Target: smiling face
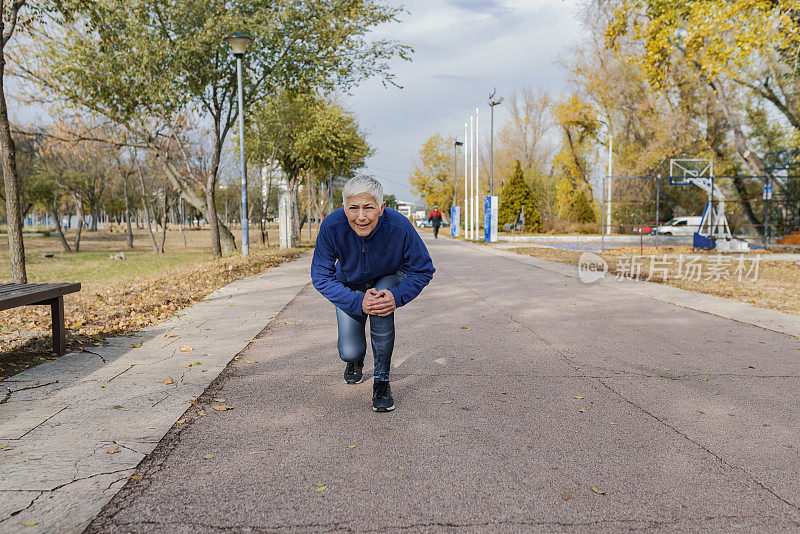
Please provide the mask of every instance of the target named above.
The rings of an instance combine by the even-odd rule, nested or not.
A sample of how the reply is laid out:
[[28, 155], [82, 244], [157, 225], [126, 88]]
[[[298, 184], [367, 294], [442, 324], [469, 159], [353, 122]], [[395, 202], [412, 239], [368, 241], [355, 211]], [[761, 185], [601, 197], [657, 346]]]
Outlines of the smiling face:
[[351, 227], [360, 237], [365, 237], [369, 235], [377, 224], [379, 218], [383, 213], [385, 206], [385, 202], [379, 205], [371, 194], [367, 193], [363, 193], [349, 198], [346, 204], [343, 205], [346, 216]]

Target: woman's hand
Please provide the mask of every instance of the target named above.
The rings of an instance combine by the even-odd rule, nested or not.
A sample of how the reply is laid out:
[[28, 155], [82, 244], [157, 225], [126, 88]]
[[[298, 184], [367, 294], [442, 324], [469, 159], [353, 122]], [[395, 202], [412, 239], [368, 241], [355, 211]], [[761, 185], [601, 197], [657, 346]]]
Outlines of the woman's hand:
[[362, 310], [369, 315], [375, 315], [385, 317], [392, 314], [396, 308], [396, 303], [393, 295], [391, 291], [387, 289], [378, 291], [374, 288], [370, 288], [365, 294], [362, 304]]

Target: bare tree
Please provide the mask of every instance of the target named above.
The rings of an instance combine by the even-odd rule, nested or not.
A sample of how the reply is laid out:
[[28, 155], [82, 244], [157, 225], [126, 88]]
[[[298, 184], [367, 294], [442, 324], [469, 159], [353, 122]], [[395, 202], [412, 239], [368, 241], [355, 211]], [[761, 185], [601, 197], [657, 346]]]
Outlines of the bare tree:
[[6, 212], [8, 223], [8, 236], [12, 282], [19, 283], [27, 283], [24, 247], [22, 232], [22, 216], [20, 206], [20, 185], [17, 172], [15, 146], [11, 134], [5, 92], [6, 47], [16, 28], [20, 10], [25, 6], [27, 0], [13, 0], [10, 5], [4, 0], [0, 5], [0, 161], [4, 179]]

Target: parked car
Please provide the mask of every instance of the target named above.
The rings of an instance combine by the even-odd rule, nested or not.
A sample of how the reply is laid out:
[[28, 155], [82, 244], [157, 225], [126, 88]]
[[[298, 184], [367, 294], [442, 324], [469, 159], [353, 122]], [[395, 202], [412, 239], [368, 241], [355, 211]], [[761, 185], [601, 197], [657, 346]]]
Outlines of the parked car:
[[[420, 228], [428, 228], [433, 227], [433, 223], [425, 219], [415, 219], [415, 225]], [[446, 221], [442, 221], [440, 227], [441, 228], [449, 228], [450, 224]]]
[[691, 236], [698, 231], [703, 217], [697, 216], [685, 216], [683, 217], [677, 217], [672, 219], [663, 225], [656, 226], [651, 231], [660, 235], [671, 236]]
[[652, 233], [654, 228], [660, 225], [662, 225], [665, 223], [657, 222], [648, 222], [638, 226], [633, 227], [633, 234], [640, 234], [644, 235]]

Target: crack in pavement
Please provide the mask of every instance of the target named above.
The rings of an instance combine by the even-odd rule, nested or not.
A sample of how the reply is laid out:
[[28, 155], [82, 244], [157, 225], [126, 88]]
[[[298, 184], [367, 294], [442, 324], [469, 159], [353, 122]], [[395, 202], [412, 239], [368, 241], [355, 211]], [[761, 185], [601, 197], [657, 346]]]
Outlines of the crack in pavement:
[[[656, 416], [648, 410], [629, 399], [610, 386], [601, 378], [596, 378], [597, 382], [617, 397], [650, 417], [662, 425], [668, 428], [681, 437], [714, 458], [721, 464], [729, 469], [738, 471], [744, 474], [746, 478], [750, 480], [777, 499], [795, 510], [800, 512], [800, 507], [784, 498], [767, 486], [746, 470], [729, 462], [706, 446], [692, 439], [685, 433]], [[449, 276], [468, 292], [473, 294], [484, 304], [510, 319], [524, 328], [549, 347], [567, 363], [575, 365], [576, 361], [567, 357], [547, 340], [537, 333], [526, 323], [522, 322], [509, 313], [500, 309], [479, 293], [465, 284], [454, 275]], [[653, 378], [673, 379], [669, 376], [656, 376]], [[742, 375], [732, 375], [734, 378], [738, 376], [744, 378]], [[577, 363], [583, 365], [581, 361]]]
[[23, 508], [10, 513], [9, 516], [2, 519], [0, 519], [0, 525], [32, 507], [35, 502], [43, 495], [48, 491], [39, 491], [37, 496], [33, 498], [27, 506]]
[[139, 364], [123, 364], [128, 366], [128, 367], [112, 377], [106, 382], [109, 383], [115, 379], [116, 378], [127, 372], [137, 365]]
[[82, 348], [81, 353], [86, 353], [94, 355], [99, 357], [103, 362], [103, 363], [107, 363], [107, 360], [100, 354], [87, 349], [83, 349]]
[[20, 440], [39, 427], [60, 413], [68, 408], [68, 406], [64, 406], [59, 410], [55, 413], [49, 417], [48, 417], [32, 428], [27, 431], [22, 435], [14, 440]]
[[600, 384], [620, 399], [632, 406], [636, 408], [662, 425], [668, 428], [687, 441], [714, 458], [721, 464], [731, 470], [739, 471], [757, 485], [777, 499], [795, 510], [800, 512], [800, 507], [784, 498], [745, 469], [734, 464], [726, 460], [720, 455], [716, 453], [706, 446], [691, 438], [685, 433], [636, 403], [629, 399], [613, 388], [601, 380], [597, 380]]
[[4, 399], [0, 400], [0, 404], [4, 404], [9, 400], [13, 393], [47, 386], [59, 383], [59, 380], [54, 381], [43, 384], [39, 384], [35, 385], [14, 390], [6, 386], [7, 392]]

